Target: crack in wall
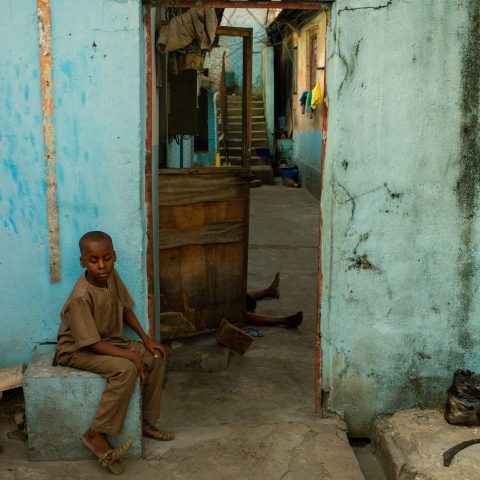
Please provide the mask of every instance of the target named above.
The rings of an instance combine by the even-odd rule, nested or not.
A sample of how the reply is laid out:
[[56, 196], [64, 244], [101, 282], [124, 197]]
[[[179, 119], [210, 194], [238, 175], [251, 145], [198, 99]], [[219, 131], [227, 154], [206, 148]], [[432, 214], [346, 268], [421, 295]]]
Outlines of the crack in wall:
[[463, 348], [470, 346], [471, 338], [468, 332], [467, 324], [470, 316], [475, 287], [473, 283], [477, 271], [476, 260], [475, 230], [474, 221], [478, 205], [480, 178], [480, 143], [478, 137], [480, 126], [479, 110], [480, 102], [480, 31], [478, 27], [480, 20], [480, 3], [476, 0], [470, 2], [469, 15], [470, 22], [467, 40], [463, 52], [461, 76], [462, 80], [461, 106], [462, 120], [460, 131], [461, 152], [459, 160], [460, 166], [460, 172], [457, 182], [456, 195], [463, 222], [460, 238], [461, 245], [458, 252], [458, 272], [460, 280], [460, 307], [457, 322], [458, 328], [458, 344]]
[[385, 4], [374, 6], [354, 7], [346, 7], [337, 11], [339, 16], [343, 11], [352, 11], [365, 10], [369, 9], [376, 10], [387, 8], [391, 5], [392, 5], [393, 0], [390, 0]]

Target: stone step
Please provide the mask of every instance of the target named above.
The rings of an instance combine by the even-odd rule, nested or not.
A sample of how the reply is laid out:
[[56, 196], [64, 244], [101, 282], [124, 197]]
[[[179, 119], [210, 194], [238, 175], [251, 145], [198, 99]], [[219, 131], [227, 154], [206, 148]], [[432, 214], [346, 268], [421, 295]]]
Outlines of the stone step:
[[[240, 115], [229, 115], [228, 118], [228, 124], [232, 124], [236, 123], [241, 124], [243, 119], [243, 116], [239, 114]], [[258, 115], [252, 116], [252, 122], [253, 124], [258, 123], [263, 123], [265, 122], [265, 118], [263, 114], [262, 115]], [[218, 124], [222, 124], [223, 120], [222, 118], [218, 118]]]
[[[251, 147], [254, 148], [259, 148], [268, 147], [268, 142], [266, 136], [263, 138], [252, 138], [251, 143]], [[231, 137], [230, 135], [229, 142], [229, 146], [234, 147], [241, 147], [242, 145], [242, 138], [240, 137]]]
[[[229, 107], [228, 110], [229, 118], [232, 116], [240, 116], [240, 118], [243, 114], [243, 109], [240, 107], [235, 107], [237, 106], [233, 107]], [[252, 115], [255, 116], [264, 116], [264, 110], [263, 106], [258, 106], [260, 107], [254, 107], [252, 110]]]
[[[264, 122], [260, 122], [252, 125], [252, 132], [257, 132], [261, 131], [266, 132], [266, 123]], [[242, 124], [240, 123], [234, 123], [228, 122], [228, 127], [230, 131], [241, 131], [242, 129]], [[222, 124], [218, 124], [220, 130], [221, 130]]]

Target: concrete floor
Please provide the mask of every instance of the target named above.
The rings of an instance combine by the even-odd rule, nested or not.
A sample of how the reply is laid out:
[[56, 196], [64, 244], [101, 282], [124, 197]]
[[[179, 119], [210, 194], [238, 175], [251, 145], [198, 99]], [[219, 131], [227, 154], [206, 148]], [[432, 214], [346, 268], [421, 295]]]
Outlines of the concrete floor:
[[[259, 328], [266, 336], [257, 338], [244, 356], [231, 352], [227, 369], [225, 356], [219, 355], [216, 367], [169, 370], [163, 400], [161, 426], [176, 432], [177, 438], [172, 442], [145, 441], [145, 460], [129, 462], [123, 478], [157, 479], [160, 475], [173, 479], [319, 479], [360, 480], [364, 478], [347, 438], [345, 424], [336, 420], [322, 420], [314, 414], [314, 371], [318, 230], [318, 202], [307, 191], [275, 185], [252, 189], [248, 287], [253, 290], [268, 286], [278, 270], [281, 274], [281, 299], [260, 301], [257, 312], [278, 315], [304, 310], [304, 324], [296, 330], [279, 327]], [[9, 420], [5, 415], [0, 420], [0, 442], [4, 448], [0, 455], [0, 480], [26, 479], [51, 480], [64, 479], [67, 467], [69, 479], [103, 479], [106, 475], [94, 461], [33, 463], [27, 461], [27, 446], [21, 441], [4, 440]], [[215, 352], [214, 339], [209, 336], [187, 344], [176, 344], [171, 354], [173, 360], [181, 352], [205, 349]]]

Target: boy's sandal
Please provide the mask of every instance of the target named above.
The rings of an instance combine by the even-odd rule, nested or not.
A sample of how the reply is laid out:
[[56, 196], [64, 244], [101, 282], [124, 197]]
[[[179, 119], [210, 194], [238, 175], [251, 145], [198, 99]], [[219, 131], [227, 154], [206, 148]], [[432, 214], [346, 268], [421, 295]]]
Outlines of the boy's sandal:
[[112, 474], [117, 475], [121, 474], [125, 471], [124, 465], [121, 458], [106, 465], [101, 465], [105, 468], [109, 470]]
[[145, 426], [143, 431], [144, 435], [150, 438], [160, 441], [171, 441], [175, 439], [175, 436], [173, 432], [166, 431], [160, 430], [155, 427], [149, 424], [146, 431]]
[[116, 474], [120, 474], [124, 471], [124, 467], [122, 462], [122, 458], [127, 452], [133, 444], [133, 440], [130, 438], [119, 447], [114, 449], [110, 449], [98, 458], [99, 464], [104, 468], [108, 469], [111, 473]]

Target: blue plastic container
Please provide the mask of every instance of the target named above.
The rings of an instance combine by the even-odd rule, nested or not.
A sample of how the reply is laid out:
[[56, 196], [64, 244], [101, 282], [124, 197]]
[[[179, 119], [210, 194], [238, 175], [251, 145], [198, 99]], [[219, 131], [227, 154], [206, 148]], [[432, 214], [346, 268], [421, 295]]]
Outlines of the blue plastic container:
[[280, 173], [283, 181], [287, 180], [285, 179], [290, 179], [297, 183], [299, 179], [299, 170], [297, 166], [291, 166], [287, 167], [280, 167]]

